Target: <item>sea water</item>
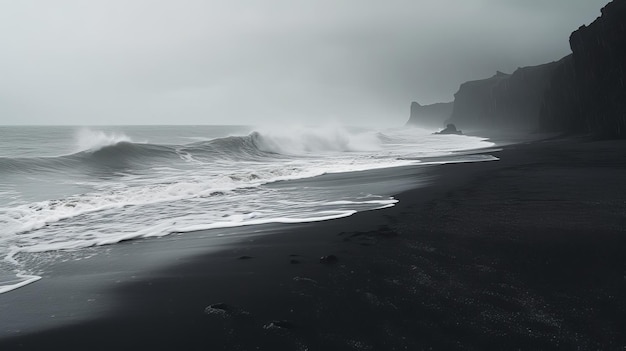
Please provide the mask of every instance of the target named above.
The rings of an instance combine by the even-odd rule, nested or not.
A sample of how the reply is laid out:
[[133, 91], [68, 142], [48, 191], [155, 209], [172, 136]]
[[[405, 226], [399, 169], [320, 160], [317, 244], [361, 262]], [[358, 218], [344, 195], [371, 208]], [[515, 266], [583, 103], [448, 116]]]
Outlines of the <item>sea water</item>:
[[[400, 128], [379, 131], [355, 128], [329, 127], [256, 128], [243, 126], [131, 126], [109, 127], [33, 126], [0, 126], [0, 293], [9, 291], [39, 279], [38, 272], [22, 257], [29, 254], [84, 249], [89, 247], [114, 244], [127, 240], [208, 229], [247, 226], [266, 223], [293, 223], [326, 220], [348, 216], [356, 212], [393, 206], [397, 201], [388, 194], [368, 191], [368, 187], [348, 186], [334, 187], [317, 180], [321, 175], [355, 172], [419, 164], [424, 158], [449, 155], [456, 151], [487, 147], [493, 145], [482, 138], [457, 135], [435, 135], [417, 128]], [[492, 159], [487, 156], [477, 159], [467, 157], [466, 161]]]

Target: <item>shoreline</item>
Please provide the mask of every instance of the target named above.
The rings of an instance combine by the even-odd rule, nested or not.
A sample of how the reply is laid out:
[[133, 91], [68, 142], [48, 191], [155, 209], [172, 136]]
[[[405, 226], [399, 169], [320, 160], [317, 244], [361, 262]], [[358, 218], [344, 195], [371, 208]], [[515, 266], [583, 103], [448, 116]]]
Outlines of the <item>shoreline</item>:
[[[54, 346], [70, 349], [153, 348], [182, 347], [188, 349], [336, 349], [491, 348], [617, 348], [626, 344], [626, 337], [619, 328], [626, 318], [626, 259], [621, 257], [626, 241], [624, 237], [626, 204], [618, 195], [626, 193], [626, 163], [621, 156], [626, 148], [625, 142], [590, 142], [554, 140], [509, 146], [493, 153], [500, 161], [425, 166], [426, 176], [437, 178], [430, 185], [398, 193], [395, 207], [365, 212], [330, 221], [256, 228], [271, 234], [251, 236], [239, 243], [226, 243], [211, 254], [201, 247], [203, 231], [178, 250], [192, 252], [173, 265], [129, 275], [136, 278], [101, 288], [103, 276], [84, 274], [83, 291], [76, 291], [77, 299], [84, 297], [91, 288], [104, 301], [95, 320], [84, 318], [70, 324], [0, 339], [1, 349], [35, 349]], [[30, 290], [22, 298], [0, 295], [0, 306], [20, 309], [19, 303], [29, 298], [57, 302], [59, 309], [78, 309], [90, 302], [49, 297], [65, 287], [44, 293]], [[177, 238], [155, 240], [148, 250], [172, 244]], [[338, 261], [321, 263], [319, 257], [334, 255]], [[129, 242], [121, 252], [132, 253], [134, 245]], [[39, 318], [35, 302], [32, 318]]]

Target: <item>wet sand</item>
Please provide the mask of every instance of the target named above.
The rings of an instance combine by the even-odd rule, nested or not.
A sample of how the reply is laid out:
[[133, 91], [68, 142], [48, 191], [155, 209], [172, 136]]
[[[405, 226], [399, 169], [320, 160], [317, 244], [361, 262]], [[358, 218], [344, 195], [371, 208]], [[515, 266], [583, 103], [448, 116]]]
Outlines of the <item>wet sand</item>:
[[[55, 268], [56, 286], [46, 279], [0, 297], [1, 350], [75, 349], [296, 350], [490, 349], [620, 349], [626, 346], [626, 153], [625, 141], [556, 140], [508, 146], [494, 154], [500, 161], [430, 166], [411, 169], [415, 177], [434, 179], [432, 185], [403, 192], [396, 196], [401, 202], [393, 208], [364, 212], [343, 219], [307, 224], [262, 226], [257, 234], [236, 242], [225, 240], [210, 250], [204, 240], [214, 232], [119, 245], [101, 258], [62, 264]], [[127, 271], [115, 265], [116, 259], [140, 261], [184, 251], [188, 253], [159, 269], [137, 268]], [[111, 268], [101, 267], [98, 274], [84, 266], [113, 262]], [[64, 324], [48, 322], [52, 313], [64, 314]]]

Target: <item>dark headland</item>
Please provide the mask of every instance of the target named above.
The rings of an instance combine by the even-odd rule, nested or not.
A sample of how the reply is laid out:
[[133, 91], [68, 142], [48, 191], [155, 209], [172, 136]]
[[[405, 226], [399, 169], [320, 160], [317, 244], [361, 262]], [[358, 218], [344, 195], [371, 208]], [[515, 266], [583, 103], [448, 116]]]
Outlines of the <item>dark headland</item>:
[[[624, 87], [626, 56], [626, 1], [614, 1], [605, 6], [599, 19], [571, 34], [572, 55], [559, 61], [463, 84], [455, 97], [454, 107], [445, 120], [464, 130], [487, 130], [495, 140], [506, 140], [511, 127], [526, 141], [483, 151], [498, 157], [500, 161], [409, 167], [379, 171], [372, 177], [433, 180], [431, 184], [399, 192], [396, 207], [359, 213], [346, 218], [311, 224], [261, 226], [239, 241], [222, 243], [213, 251], [204, 237], [215, 237], [215, 232], [198, 232], [192, 235], [124, 243], [103, 251], [91, 260], [61, 263], [50, 271], [50, 278], [0, 296], [0, 350], [132, 350], [155, 349], [207, 350], [332, 350], [507, 349], [623, 349], [626, 345], [626, 214], [626, 100]], [[170, 264], [157, 269], [128, 268], [115, 262], [134, 262], [140, 268], [147, 251], [168, 257]], [[559, 132], [558, 137], [521, 136], [520, 130]]]
[[606, 138], [626, 138], [626, 26], [625, 21], [626, 1], [616, 0], [606, 5], [601, 11], [602, 15], [588, 26], [582, 26], [570, 35], [571, 54], [558, 61], [540, 65], [520, 68], [511, 74], [500, 72], [489, 78], [462, 83], [452, 102], [422, 106], [414, 102], [411, 106], [411, 114], [407, 124], [442, 128], [448, 123], [453, 123], [462, 130], [511, 130], [535, 132], [539, 130], [580, 134], [591, 134]]

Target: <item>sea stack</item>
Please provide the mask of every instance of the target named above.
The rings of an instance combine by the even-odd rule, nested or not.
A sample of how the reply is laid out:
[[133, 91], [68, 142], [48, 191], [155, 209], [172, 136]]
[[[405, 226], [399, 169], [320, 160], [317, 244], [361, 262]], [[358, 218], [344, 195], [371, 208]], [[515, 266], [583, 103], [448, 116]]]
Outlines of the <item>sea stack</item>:
[[456, 126], [455, 125], [450, 123], [451, 124], [447, 124], [446, 128], [438, 132], [434, 133], [435, 134], [450, 134], [461, 135], [463, 134], [461, 130], [457, 130]]
[[421, 105], [417, 102], [411, 102], [410, 117], [407, 123], [407, 125], [419, 126], [427, 128], [441, 128], [450, 117], [451, 116], [454, 104], [453, 102], [440, 103], [436, 103], [428, 105]]

